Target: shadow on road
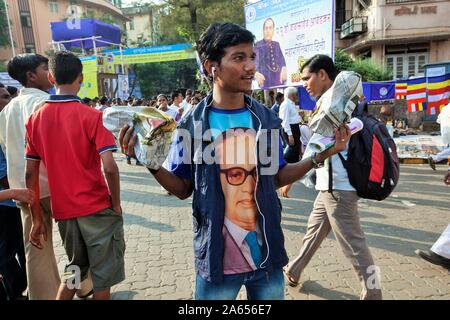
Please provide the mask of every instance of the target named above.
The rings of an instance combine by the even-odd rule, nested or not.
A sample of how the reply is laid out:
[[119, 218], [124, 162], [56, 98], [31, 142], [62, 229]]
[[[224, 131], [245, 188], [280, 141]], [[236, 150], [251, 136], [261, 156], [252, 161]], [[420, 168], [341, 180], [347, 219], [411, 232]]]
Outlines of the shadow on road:
[[127, 213], [124, 213], [124, 219], [125, 223], [127, 226], [132, 225], [138, 225], [148, 229], [156, 230], [164, 232], [174, 232], [178, 229], [170, 225], [162, 223], [149, 220], [140, 216]]

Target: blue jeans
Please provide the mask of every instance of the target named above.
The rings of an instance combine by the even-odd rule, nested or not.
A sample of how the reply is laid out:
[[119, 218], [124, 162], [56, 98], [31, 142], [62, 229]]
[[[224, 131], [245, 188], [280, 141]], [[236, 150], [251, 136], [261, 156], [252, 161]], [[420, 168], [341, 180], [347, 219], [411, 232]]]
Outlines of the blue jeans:
[[242, 286], [245, 286], [247, 293], [247, 299], [252, 300], [284, 300], [285, 285], [283, 272], [281, 268], [268, 272], [262, 269], [246, 273], [231, 275], [224, 275], [223, 282], [216, 284], [207, 281], [197, 274], [196, 281], [196, 285], [195, 300], [235, 300]]

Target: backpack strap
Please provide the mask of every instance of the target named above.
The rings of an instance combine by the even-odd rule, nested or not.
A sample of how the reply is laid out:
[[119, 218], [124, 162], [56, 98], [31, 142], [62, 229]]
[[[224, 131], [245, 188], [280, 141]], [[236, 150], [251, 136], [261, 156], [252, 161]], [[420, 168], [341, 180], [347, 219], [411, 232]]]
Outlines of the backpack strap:
[[328, 184], [328, 193], [330, 193], [334, 200], [337, 201], [339, 200], [334, 196], [333, 191], [333, 176], [332, 161], [332, 157], [329, 157], [328, 160], [328, 177], [329, 175]]
[[347, 169], [347, 160], [345, 160], [341, 153], [338, 153], [338, 155], [345, 169]]

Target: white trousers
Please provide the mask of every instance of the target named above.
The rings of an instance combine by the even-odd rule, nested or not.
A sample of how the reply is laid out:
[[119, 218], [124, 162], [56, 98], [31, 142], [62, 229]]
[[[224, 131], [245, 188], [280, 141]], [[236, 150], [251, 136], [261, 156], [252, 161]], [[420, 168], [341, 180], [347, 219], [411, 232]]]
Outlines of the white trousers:
[[435, 155], [432, 156], [433, 160], [436, 162], [438, 162], [449, 159], [450, 162], [450, 146], [448, 147], [439, 153]]
[[450, 224], [449, 224], [440, 237], [434, 244], [430, 250], [437, 254], [448, 259], [450, 259]]

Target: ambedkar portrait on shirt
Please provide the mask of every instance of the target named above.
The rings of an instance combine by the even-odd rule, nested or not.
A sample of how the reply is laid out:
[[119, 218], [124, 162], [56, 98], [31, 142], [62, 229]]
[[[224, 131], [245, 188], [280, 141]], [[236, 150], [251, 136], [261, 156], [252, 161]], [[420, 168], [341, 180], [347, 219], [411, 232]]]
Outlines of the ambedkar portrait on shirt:
[[229, 129], [218, 136], [215, 142], [215, 154], [220, 170], [220, 180], [225, 202], [224, 223], [222, 230], [224, 241], [224, 255], [223, 260], [224, 274], [235, 274], [254, 271], [259, 268], [262, 262], [262, 234], [258, 224], [259, 213], [254, 196], [257, 178], [257, 172], [255, 152], [256, 142], [255, 130], [246, 128]]
[[287, 71], [285, 59], [280, 46], [279, 42], [273, 40], [275, 28], [275, 24], [272, 18], [267, 18], [263, 24], [263, 39], [255, 43], [256, 61], [256, 71], [255, 78], [260, 88], [268, 88], [285, 85], [287, 78]]

